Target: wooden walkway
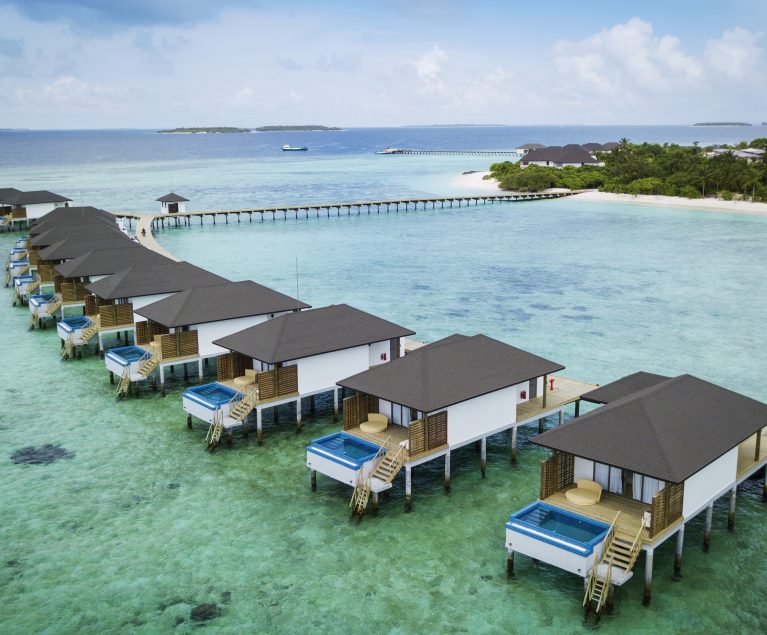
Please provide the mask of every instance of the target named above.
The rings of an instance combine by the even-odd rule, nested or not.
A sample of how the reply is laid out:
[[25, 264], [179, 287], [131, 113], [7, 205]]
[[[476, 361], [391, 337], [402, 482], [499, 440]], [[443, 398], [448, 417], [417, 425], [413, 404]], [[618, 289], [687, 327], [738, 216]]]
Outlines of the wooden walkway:
[[516, 157], [521, 155], [515, 150], [482, 150], [436, 149], [400, 148], [388, 148], [376, 154], [385, 155], [449, 155], [453, 156], [462, 155], [485, 156], [512, 156]]
[[244, 209], [195, 211], [172, 214], [143, 214], [124, 212], [114, 212], [117, 217], [126, 220], [130, 229], [136, 224], [136, 237], [145, 246], [170, 258], [175, 258], [162, 248], [151, 235], [154, 230], [167, 228], [191, 226], [196, 219], [202, 227], [207, 221], [215, 226], [222, 219], [225, 225], [235, 218], [237, 223], [271, 220], [304, 220], [312, 218], [323, 218], [391, 213], [433, 209], [450, 209], [499, 203], [518, 202], [562, 198], [578, 194], [579, 190], [567, 192], [509, 192], [504, 194], [437, 197], [294, 205]]

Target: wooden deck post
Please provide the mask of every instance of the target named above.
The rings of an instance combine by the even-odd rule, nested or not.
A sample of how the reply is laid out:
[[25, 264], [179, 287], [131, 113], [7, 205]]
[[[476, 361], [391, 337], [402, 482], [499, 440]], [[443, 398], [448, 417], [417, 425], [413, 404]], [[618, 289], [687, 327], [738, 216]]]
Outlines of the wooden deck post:
[[683, 523], [677, 532], [676, 538], [675, 553], [674, 567], [673, 580], [681, 580], [682, 553], [683, 549], [684, 535], [685, 526]]
[[333, 407], [334, 413], [333, 418], [334, 422], [338, 422], [339, 408], [339, 394], [337, 388], [333, 390]]
[[645, 564], [644, 589], [643, 602], [644, 606], [649, 606], [651, 600], [652, 590], [653, 559], [654, 549], [648, 549], [646, 552]]
[[192, 428], [192, 416], [193, 415], [189, 414], [187, 416], [187, 428], [191, 430]]
[[377, 492], [373, 492], [372, 494], [373, 512], [376, 513], [379, 511], [380, 502], [379, 497], [379, 493]]
[[514, 550], [508, 548], [507, 559], [507, 566], [506, 568], [507, 572], [507, 577], [511, 578], [514, 574]]
[[316, 491], [317, 487], [317, 471], [312, 469], [310, 472], [311, 474], [311, 487], [312, 491]]
[[543, 433], [545, 429], [544, 418], [540, 418], [538, 421], [538, 432], [539, 434]]
[[511, 461], [514, 466], [517, 464], [517, 445], [518, 427], [514, 426], [512, 429], [512, 440]]
[[581, 401], [579, 398], [575, 403], [575, 409], [574, 418], [578, 418], [580, 414], [580, 405]]
[[114, 384], [115, 383], [114, 374], [111, 370], [109, 373], [109, 376], [110, 384]]
[[445, 455], [445, 465], [444, 484], [445, 492], [450, 494], [451, 484], [451, 455], [449, 449]]
[[198, 377], [199, 383], [202, 383], [204, 374], [203, 363], [203, 361], [201, 357], [198, 361]]
[[257, 422], [257, 445], [261, 445], [263, 441], [262, 420], [262, 409], [259, 407], [256, 408]]
[[165, 392], [165, 384], [164, 367], [160, 364], [158, 367], [160, 377], [160, 381], [161, 391], [164, 396]]
[[301, 398], [299, 397], [296, 401], [296, 429], [297, 433], [300, 433], [302, 429], [302, 407]]
[[559, 413], [558, 425], [560, 426], [563, 425], [564, 421], [564, 407]]
[[486, 478], [487, 466], [487, 437], [482, 437], [481, 442], [481, 457], [480, 461], [481, 465], [481, 472], [482, 478]]
[[732, 487], [730, 494], [730, 503], [728, 515], [728, 530], [733, 532], [735, 523], [736, 498], [737, 494], [737, 485]]
[[412, 468], [408, 465], [405, 466], [406, 476], [406, 481], [405, 485], [406, 489], [405, 500], [405, 508], [406, 512], [410, 512], [412, 509]]
[[545, 409], [547, 405], [547, 397], [548, 375], [544, 375], [543, 380], [542, 408], [543, 407]]
[[713, 512], [713, 502], [711, 502], [707, 508], [706, 511], [703, 541], [703, 552], [709, 552]]

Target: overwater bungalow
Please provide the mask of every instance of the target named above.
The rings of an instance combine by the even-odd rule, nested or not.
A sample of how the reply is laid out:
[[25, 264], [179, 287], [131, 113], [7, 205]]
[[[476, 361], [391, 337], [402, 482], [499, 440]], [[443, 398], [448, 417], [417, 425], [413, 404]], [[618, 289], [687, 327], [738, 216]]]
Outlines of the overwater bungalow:
[[605, 405], [531, 440], [553, 452], [541, 465], [540, 499], [512, 515], [505, 529], [509, 573], [513, 574], [515, 553], [521, 553], [585, 578], [584, 608], [599, 611], [612, 603], [614, 588], [630, 580], [639, 554], [645, 552], [644, 603], [650, 603], [654, 551], [672, 536], [676, 536], [674, 574], [680, 576], [685, 524], [700, 513], [705, 513], [704, 550], [709, 546], [714, 501], [729, 493], [728, 527], [734, 527], [737, 486], [767, 464], [767, 447], [761, 447], [767, 421], [767, 405], [690, 375], [669, 378], [648, 373], [636, 373], [584, 395], [582, 399]]
[[138, 383], [147, 379], [157, 369], [163, 394], [165, 389], [165, 368], [181, 365], [186, 378], [189, 364], [196, 364], [199, 377], [202, 381], [204, 362], [229, 351], [213, 343], [217, 339], [274, 318], [282, 314], [310, 307], [305, 303], [252, 281], [239, 281], [191, 288], [133, 310], [139, 319], [136, 323], [136, 346], [113, 349], [106, 353], [105, 362], [112, 381], [117, 374], [121, 379], [117, 395], [126, 395], [131, 383], [138, 391]]
[[297, 430], [302, 428], [302, 400], [309, 399], [313, 407], [315, 396], [333, 392], [334, 416], [338, 417], [339, 391], [337, 383], [341, 378], [399, 358], [404, 352], [403, 338], [415, 332], [346, 304], [341, 304], [294, 313], [287, 313], [266, 322], [215, 340], [214, 344], [227, 351], [217, 359], [217, 382], [189, 389], [183, 396], [183, 407], [187, 414], [190, 428], [193, 416], [211, 425], [208, 438], [215, 446], [225, 429], [231, 438], [233, 428], [245, 427], [247, 415], [255, 411], [258, 443], [262, 442], [262, 410], [291, 402], [295, 404]]
[[161, 262], [157, 264], [142, 264], [129, 267], [92, 283], [86, 284], [84, 288], [90, 295], [84, 295], [84, 313], [86, 318], [65, 318], [58, 323], [59, 336], [62, 340], [64, 356], [68, 356], [74, 351], [80, 356], [80, 348], [88, 343], [93, 337], [97, 337], [97, 351], [104, 353], [104, 336], [111, 334], [134, 333], [136, 320], [141, 321], [145, 318], [135, 315], [134, 310], [196, 286], [204, 286], [230, 282], [224, 278], [187, 262]]
[[66, 309], [84, 309], [85, 297], [88, 293], [85, 289], [86, 283], [93, 282], [132, 265], [141, 264], [174, 262], [169, 259], [131, 241], [126, 241], [125, 245], [118, 248], [91, 250], [76, 258], [46, 268], [42, 265], [38, 269], [41, 283], [51, 283], [55, 286], [53, 293], [39, 294], [48, 298], [36, 303], [30, 298], [29, 306], [33, 316], [32, 320], [42, 326], [43, 317], [55, 317], [59, 312], [62, 318]]
[[405, 474], [406, 508], [410, 509], [412, 498], [412, 469], [421, 464], [443, 458], [445, 469], [445, 489], [449, 492], [451, 480], [450, 452], [468, 444], [479, 443], [482, 475], [486, 474], [486, 443], [489, 436], [510, 429], [512, 436], [512, 460], [516, 461], [518, 427], [532, 423], [542, 424], [544, 417], [559, 415], [561, 423], [566, 405], [577, 402], [582, 393], [592, 389], [593, 385], [550, 375], [564, 369], [562, 365], [483, 335], [468, 336], [456, 334], [417, 349], [404, 357], [338, 381], [340, 386], [354, 390], [357, 394], [344, 400], [342, 432], [313, 441], [307, 449], [307, 464], [312, 474], [312, 485], [316, 488], [316, 473], [320, 472], [355, 488], [351, 506], [357, 514], [364, 513], [370, 494], [376, 507], [379, 493], [391, 488], [393, 480], [404, 467]]
[[61, 204], [67, 206], [72, 199], [45, 190], [37, 191], [20, 191], [14, 188], [2, 188], [0, 192], [0, 210], [4, 216], [3, 224], [15, 229], [30, 227], [35, 220], [41, 218]]
[[186, 204], [190, 200], [173, 192], [169, 193], [156, 199], [156, 201], [161, 203], [161, 213], [171, 214], [182, 213], [186, 213]]
[[29, 230], [29, 235], [35, 235], [43, 232], [55, 226], [59, 226], [70, 225], [71, 226], [87, 224], [94, 220], [103, 221], [110, 221], [120, 226], [120, 220], [110, 213], [102, 209], [90, 206], [76, 206], [72, 207], [58, 207], [48, 213], [42, 218], [36, 221]]

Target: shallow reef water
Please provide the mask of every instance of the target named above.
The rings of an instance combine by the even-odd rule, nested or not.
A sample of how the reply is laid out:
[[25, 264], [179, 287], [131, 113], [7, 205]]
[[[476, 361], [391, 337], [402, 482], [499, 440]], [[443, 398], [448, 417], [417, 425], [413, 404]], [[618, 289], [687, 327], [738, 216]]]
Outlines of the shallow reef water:
[[[691, 520], [686, 531], [682, 580], [673, 582], [673, 540], [656, 550], [652, 605], [642, 607], [643, 560], [631, 581], [617, 591], [614, 611], [595, 624], [582, 622], [582, 581], [574, 576], [518, 556], [515, 578], [506, 579], [503, 525], [510, 514], [538, 497], [539, 465], [547, 452], [528, 442], [537, 429], [522, 429], [518, 466], [510, 465], [510, 439], [504, 432], [488, 441], [488, 478], [481, 478], [478, 454], [472, 445], [452, 454], [452, 492], [444, 494], [442, 461], [415, 468], [413, 512], [404, 513], [402, 481], [383, 498], [379, 513], [356, 523], [349, 519], [350, 489], [320, 476], [317, 493], [310, 490], [304, 448], [311, 438], [337, 430], [328, 399], [318, 400], [315, 416], [304, 413], [304, 431], [297, 435], [288, 410], [266, 420], [263, 446], [236, 434], [232, 447], [204, 452], [205, 425], [187, 430], [180, 402], [184, 384], [179, 372], [170, 378], [166, 397], [150, 390], [118, 402], [99, 357], [61, 361], [56, 330], [28, 331], [29, 311], [12, 307], [10, 292], [0, 293], [0, 546], [0, 631], [16, 633], [192, 632], [203, 626], [213, 632], [483, 633], [672, 632], [759, 632], [767, 621], [764, 599], [766, 519], [760, 482], [749, 481], [740, 488], [735, 532], [726, 531], [727, 500], [716, 503], [711, 551], [702, 553], [702, 518]], [[566, 375], [601, 384], [639, 369], [671, 374], [692, 373], [766, 401], [763, 321], [767, 311], [767, 279], [764, 275], [767, 218], [623, 205], [596, 205], [564, 200], [345, 218], [210, 226], [159, 232], [158, 240], [174, 254], [228, 277], [254, 279], [299, 296], [314, 306], [344, 301], [412, 328], [429, 341], [455, 332], [484, 333], [566, 364]], [[73, 452], [74, 458], [25, 466], [10, 458], [20, 447]], [[7, 252], [14, 237], [0, 234], [0, 250]]]

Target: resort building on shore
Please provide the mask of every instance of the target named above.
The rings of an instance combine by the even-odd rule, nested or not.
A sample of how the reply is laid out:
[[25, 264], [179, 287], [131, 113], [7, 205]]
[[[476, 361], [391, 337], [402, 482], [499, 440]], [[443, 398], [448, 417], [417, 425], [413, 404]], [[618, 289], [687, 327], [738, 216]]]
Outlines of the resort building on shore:
[[173, 214], [186, 212], [186, 204], [190, 200], [173, 192], [172, 192], [156, 199], [156, 201], [161, 203], [161, 213]]
[[520, 161], [520, 166], [524, 168], [530, 165], [561, 168], [570, 166], [575, 167], [581, 167], [587, 165], [603, 165], [586, 149], [582, 146], [575, 144], [570, 144], [563, 146], [550, 146], [531, 150], [524, 155]]
[[61, 204], [67, 206], [72, 199], [44, 190], [38, 191], [21, 191], [14, 188], [2, 188], [0, 192], [0, 215], [4, 216], [3, 224], [9, 226], [13, 229], [19, 229], [23, 227], [28, 227], [36, 220], [43, 217]]
[[215, 340], [214, 344], [227, 350], [217, 361], [218, 382], [193, 388], [183, 395], [183, 404], [191, 428], [192, 415], [211, 425], [210, 435], [215, 445], [224, 429], [231, 439], [232, 429], [246, 426], [246, 418], [255, 411], [258, 443], [262, 443], [262, 417], [264, 409], [290, 403], [295, 403], [295, 420], [298, 431], [302, 426], [302, 403], [305, 398], [310, 400], [310, 409], [314, 412], [314, 397], [321, 394], [333, 392], [334, 416], [338, 416], [339, 396], [338, 379], [386, 363], [404, 354], [404, 336], [413, 335], [413, 331], [348, 305], [341, 304], [298, 312], [284, 314], [266, 322]]
[[520, 155], [523, 156], [527, 155], [531, 150], [541, 149], [547, 147], [543, 144], [537, 143], [527, 143], [522, 145], [515, 149], [515, 152]]
[[542, 463], [539, 500], [512, 515], [505, 527], [509, 574], [513, 574], [515, 553], [524, 554], [585, 578], [584, 606], [599, 611], [612, 603], [614, 588], [630, 580], [639, 554], [645, 552], [644, 603], [651, 602], [654, 551], [669, 538], [676, 536], [674, 574], [680, 576], [685, 524], [701, 512], [705, 513], [704, 550], [709, 548], [714, 501], [729, 494], [728, 527], [734, 527], [737, 486], [767, 464], [767, 447], [761, 447], [767, 421], [767, 405], [690, 375], [669, 378], [648, 373], [637, 373], [585, 394], [581, 398], [604, 405], [573, 421], [535, 437], [532, 442], [551, 450], [553, 454]]
[[355, 391], [355, 395], [344, 400], [343, 431], [312, 441], [307, 450], [307, 465], [311, 471], [312, 485], [316, 488], [316, 472], [321, 473], [355, 487], [352, 504], [354, 513], [363, 514], [372, 493], [374, 507], [378, 504], [378, 494], [392, 487], [392, 481], [404, 467], [405, 474], [406, 508], [410, 509], [412, 500], [412, 470], [420, 464], [444, 458], [445, 488], [449, 492], [451, 480], [450, 456], [453, 450], [475, 442], [480, 445], [482, 475], [486, 474], [486, 443], [489, 436], [508, 430], [512, 432], [512, 460], [516, 461], [517, 431], [520, 426], [538, 422], [540, 428], [543, 418], [556, 414], [563, 421], [565, 406], [578, 400], [581, 393], [594, 389], [593, 385], [550, 375], [564, 369], [562, 365], [483, 335], [468, 336], [456, 334], [417, 349], [403, 357], [338, 381], [338, 385]]
[[229, 282], [229, 280], [186, 262], [162, 262], [158, 264], [134, 265], [85, 286], [84, 309], [84, 317], [64, 318], [58, 322], [57, 327], [63, 346], [64, 356], [69, 357], [73, 350], [81, 357], [81, 348], [97, 335], [97, 351], [104, 353], [104, 336], [111, 334], [125, 334], [127, 344], [128, 333], [135, 333], [135, 321], [144, 319], [133, 314], [134, 310], [168, 297], [175, 293], [200, 285], [213, 285]]
[[228, 282], [213, 285], [193, 287], [141, 307], [133, 307], [133, 311], [138, 319], [135, 324], [135, 345], [111, 350], [105, 354], [105, 363], [112, 381], [117, 374], [121, 379], [118, 394], [126, 394], [132, 382], [137, 391], [139, 382], [144, 381], [157, 369], [162, 390], [165, 390], [165, 368], [181, 365], [186, 379], [189, 364], [197, 365], [198, 379], [202, 379], [204, 362], [229, 351], [213, 343], [218, 339], [286, 313], [310, 307], [305, 303], [252, 281]]

